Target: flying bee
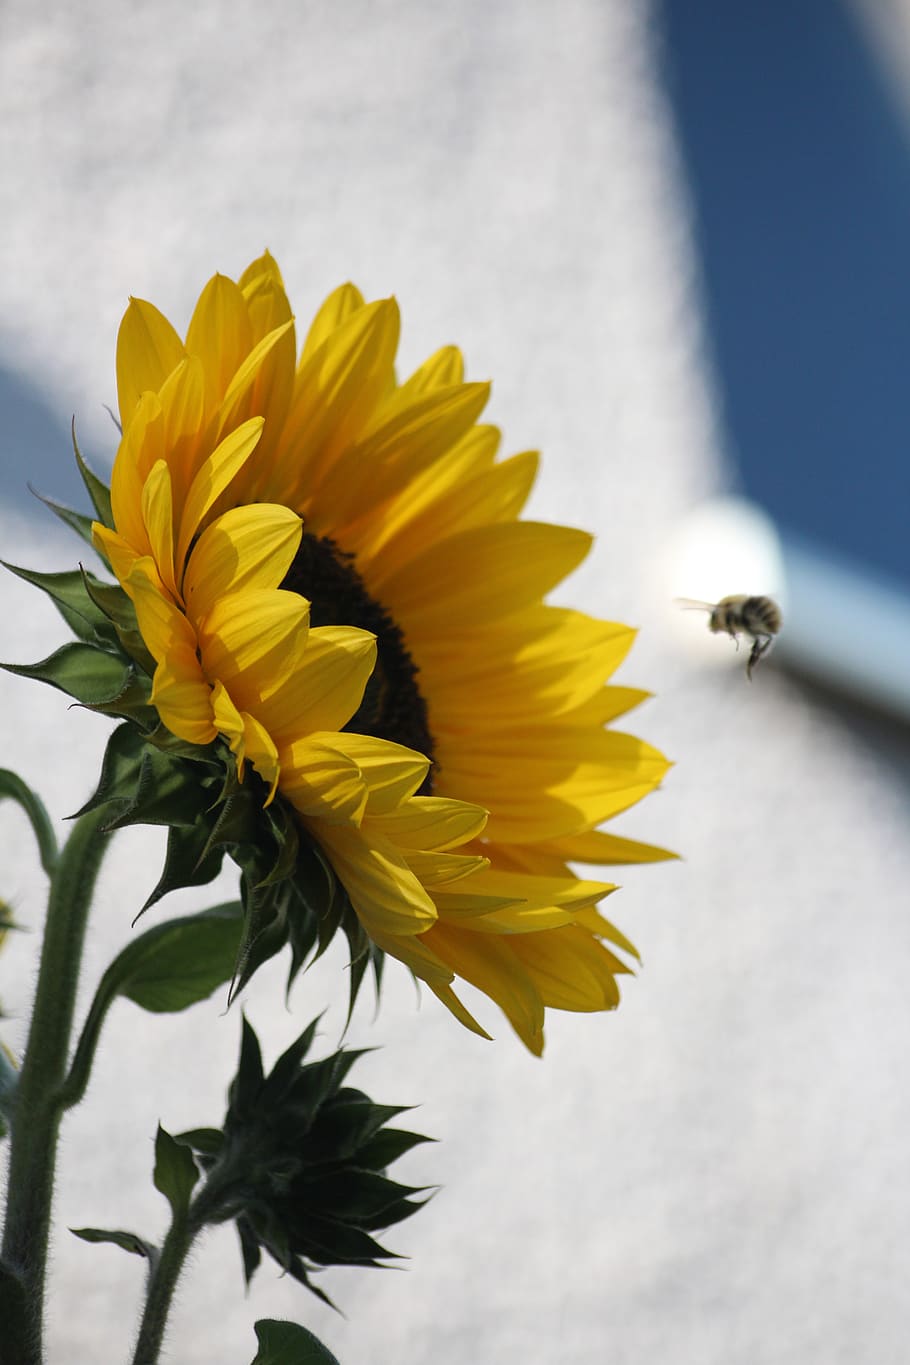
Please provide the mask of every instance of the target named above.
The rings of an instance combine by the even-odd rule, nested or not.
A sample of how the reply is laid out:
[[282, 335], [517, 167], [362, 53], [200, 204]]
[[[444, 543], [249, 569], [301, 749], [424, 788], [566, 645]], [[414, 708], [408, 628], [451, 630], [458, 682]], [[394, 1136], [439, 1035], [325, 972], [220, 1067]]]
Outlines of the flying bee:
[[776, 603], [767, 596], [733, 595], [725, 597], [715, 604], [687, 599], [678, 599], [686, 608], [703, 609], [709, 611], [708, 628], [713, 633], [726, 633], [736, 640], [738, 649], [740, 635], [751, 637], [752, 644], [746, 669], [747, 677], [751, 680], [752, 670], [762, 656], [770, 647], [782, 624], [782, 614]]

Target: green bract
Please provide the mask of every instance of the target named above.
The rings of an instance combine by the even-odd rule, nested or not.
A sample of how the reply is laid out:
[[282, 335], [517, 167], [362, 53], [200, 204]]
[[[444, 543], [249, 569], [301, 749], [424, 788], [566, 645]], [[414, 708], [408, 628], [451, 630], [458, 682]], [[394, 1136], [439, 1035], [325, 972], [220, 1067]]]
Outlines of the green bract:
[[386, 1176], [386, 1168], [405, 1152], [430, 1139], [409, 1131], [385, 1127], [406, 1108], [376, 1104], [363, 1092], [345, 1085], [347, 1074], [361, 1052], [341, 1049], [321, 1061], [305, 1062], [316, 1028], [315, 1020], [284, 1053], [266, 1078], [256, 1035], [245, 1019], [239, 1069], [229, 1091], [229, 1105], [222, 1129], [198, 1129], [177, 1137], [192, 1149], [209, 1178], [197, 1204], [208, 1224], [234, 1220], [239, 1231], [247, 1282], [259, 1265], [264, 1249], [290, 1274], [329, 1304], [332, 1300], [309, 1279], [313, 1271], [331, 1265], [376, 1266], [397, 1256], [377, 1243], [373, 1235], [411, 1215], [426, 1201], [413, 1199], [427, 1188], [400, 1184]]

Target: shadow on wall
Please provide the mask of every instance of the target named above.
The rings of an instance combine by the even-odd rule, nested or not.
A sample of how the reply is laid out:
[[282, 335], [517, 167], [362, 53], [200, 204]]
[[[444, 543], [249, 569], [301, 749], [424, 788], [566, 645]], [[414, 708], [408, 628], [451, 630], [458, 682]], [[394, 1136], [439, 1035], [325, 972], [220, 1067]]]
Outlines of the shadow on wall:
[[[49, 515], [30, 489], [84, 511], [90, 511], [86, 494], [74, 460], [71, 434], [67, 419], [50, 409], [42, 397], [19, 376], [0, 369], [0, 412], [2, 416], [2, 435], [0, 439], [0, 500], [21, 514], [37, 518]], [[109, 461], [101, 458], [80, 439], [80, 448], [92, 467], [106, 480], [109, 475]]]

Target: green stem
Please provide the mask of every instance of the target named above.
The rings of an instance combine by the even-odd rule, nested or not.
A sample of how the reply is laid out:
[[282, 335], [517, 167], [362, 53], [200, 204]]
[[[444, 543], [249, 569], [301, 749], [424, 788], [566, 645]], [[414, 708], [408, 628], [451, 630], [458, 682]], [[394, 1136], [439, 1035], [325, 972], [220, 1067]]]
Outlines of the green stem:
[[201, 1226], [189, 1211], [178, 1217], [174, 1217], [158, 1257], [150, 1269], [146, 1300], [132, 1365], [154, 1365], [158, 1361], [167, 1320], [177, 1283], [191, 1245]]
[[77, 819], [52, 877], [34, 1008], [12, 1116], [7, 1213], [3, 1244], [3, 1262], [8, 1276], [17, 1286], [25, 1311], [3, 1326], [5, 1357], [19, 1365], [40, 1365], [42, 1358], [43, 1303], [58, 1132], [63, 1108], [61, 1090], [65, 1075], [86, 924], [96, 879], [109, 838], [101, 829], [109, 813], [95, 810]]
[[190, 1249], [197, 1236], [207, 1225], [224, 1221], [238, 1211], [225, 1204], [225, 1192], [230, 1190], [236, 1182], [232, 1165], [218, 1162], [206, 1175], [202, 1188], [183, 1213], [174, 1213], [172, 1205], [172, 1221], [159, 1255], [150, 1267], [146, 1299], [132, 1365], [156, 1365], [162, 1345], [167, 1320], [177, 1283]]

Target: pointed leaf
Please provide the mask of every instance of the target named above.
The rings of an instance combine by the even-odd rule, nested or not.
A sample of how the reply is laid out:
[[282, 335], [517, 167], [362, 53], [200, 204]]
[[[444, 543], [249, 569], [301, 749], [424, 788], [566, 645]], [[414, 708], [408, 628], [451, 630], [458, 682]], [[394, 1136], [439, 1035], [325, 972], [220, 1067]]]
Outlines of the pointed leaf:
[[64, 1107], [72, 1107], [84, 1094], [104, 1020], [113, 1001], [121, 995], [151, 1012], [177, 1012], [207, 997], [217, 986], [230, 979], [241, 927], [240, 908], [237, 903], [224, 903], [209, 910], [157, 925], [132, 940], [115, 958], [103, 974], [90, 1006], [63, 1090]]
[[263, 1097], [267, 1095], [270, 1103], [277, 1106], [281, 1098], [299, 1074], [301, 1061], [309, 1050], [315, 1036], [317, 1027], [321, 1016], [317, 1016], [277, 1060], [266, 1082]]
[[245, 1016], [242, 1023], [242, 1038], [240, 1059], [237, 1072], [229, 1090], [231, 1109], [242, 1115], [254, 1108], [262, 1086], [263, 1076], [261, 1052], [256, 1034]]
[[206, 854], [208, 831], [200, 821], [190, 828], [172, 826], [169, 830], [165, 862], [158, 882], [142, 907], [142, 914], [173, 890], [208, 884], [217, 876], [221, 869], [224, 855], [221, 849], [215, 849]]
[[87, 575], [80, 569], [56, 573], [42, 573], [18, 566], [6, 561], [0, 561], [16, 576], [45, 592], [51, 599], [70, 628], [77, 637], [85, 642], [102, 642], [109, 646], [116, 644], [117, 637], [109, 620], [93, 601], [86, 588]]
[[82, 455], [77, 442], [75, 430], [75, 420], [72, 422], [72, 440], [77, 466], [96, 512], [98, 520], [111, 529], [114, 525], [109, 488], [104, 483], [87, 465]]
[[158, 1254], [158, 1249], [134, 1233], [122, 1230], [105, 1230], [85, 1227], [68, 1229], [77, 1237], [91, 1243], [108, 1243], [116, 1245], [128, 1252], [144, 1257], [154, 1264]]
[[205, 1157], [217, 1157], [221, 1151], [224, 1143], [224, 1135], [220, 1129], [212, 1128], [201, 1128], [191, 1130], [175, 1135], [175, 1140], [190, 1147], [196, 1152]]
[[200, 1173], [189, 1147], [179, 1143], [159, 1125], [156, 1138], [155, 1150], [154, 1185], [169, 1200], [174, 1218], [178, 1220], [184, 1217], [189, 1207], [191, 1193]]
[[119, 584], [106, 583], [83, 571], [86, 592], [97, 610], [106, 618], [113, 630], [115, 637], [130, 656], [150, 678], [155, 674], [156, 662], [147, 647], [139, 627], [134, 605]]
[[307, 1329], [292, 1322], [275, 1320], [259, 1320], [254, 1325], [260, 1349], [250, 1365], [339, 1365], [337, 1358]]
[[71, 643], [62, 647], [46, 659], [32, 665], [4, 664], [0, 665], [8, 671], [20, 676], [35, 678], [56, 687], [83, 704], [89, 706], [111, 702], [125, 690], [130, 671], [129, 666], [124, 660], [113, 654], [85, 643]]
[[368, 1169], [384, 1170], [397, 1159], [418, 1145], [436, 1141], [436, 1139], [405, 1130], [382, 1129], [358, 1150], [357, 1157], [359, 1164]]
[[171, 920], [148, 930], [124, 949], [108, 970], [116, 984], [116, 992], [150, 1012], [178, 1012], [206, 998], [220, 985], [231, 979], [241, 931], [242, 913], [239, 902], [228, 902], [201, 913]]
[[104, 563], [108, 563], [105, 555], [94, 545], [92, 531], [93, 519], [49, 497], [38, 492], [33, 486], [29, 485], [30, 490], [34, 496], [46, 506], [62, 521], [79, 535], [97, 553]]

